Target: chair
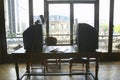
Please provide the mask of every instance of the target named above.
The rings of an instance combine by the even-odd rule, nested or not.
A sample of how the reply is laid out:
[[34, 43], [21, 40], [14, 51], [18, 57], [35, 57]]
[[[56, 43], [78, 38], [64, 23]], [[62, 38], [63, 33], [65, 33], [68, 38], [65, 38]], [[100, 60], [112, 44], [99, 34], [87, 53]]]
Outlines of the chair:
[[[39, 56], [39, 54], [35, 54], [37, 53], [33, 54], [28, 52], [26, 52], [26, 63], [27, 67], [26, 68], [28, 73], [38, 71], [36, 72], [40, 71], [38, 72], [43, 72], [44, 74], [46, 70], [46, 66], [45, 59]], [[42, 54], [41, 52], [40, 54]], [[39, 69], [40, 70], [38, 70], [38, 69]]]
[[[96, 29], [92, 26], [88, 24], [84, 23], [78, 23], [77, 28], [76, 34], [77, 36], [77, 48], [79, 53], [84, 53], [95, 52], [97, 48], [97, 41], [98, 43], [97, 38], [97, 33]], [[71, 58], [69, 62], [70, 66], [69, 64], [70, 73], [72, 73], [72, 68], [74, 63], [82, 63], [82, 67], [83, 69], [85, 64], [86, 66], [85, 67], [86, 71], [85, 69], [86, 73], [86, 79], [87, 77], [87, 72], [89, 69], [89, 62], [92, 61], [96, 61], [96, 58], [93, 58], [83, 57], [81, 58]], [[91, 54], [92, 56], [92, 53]]]
[[[42, 53], [43, 49], [43, 38], [42, 34], [43, 36], [42, 29], [42, 25], [41, 24], [37, 24], [35, 25], [30, 25], [30, 27], [26, 29], [23, 33], [23, 38], [24, 48], [26, 51], [26, 63], [30, 66], [26, 67], [28, 68], [28, 73], [30, 70], [29, 71], [29, 67], [32, 71], [39, 68], [39, 69], [43, 70], [44, 73], [45, 71], [45, 64], [42, 58], [40, 61], [37, 61], [38, 58], [37, 58], [32, 55], [36, 54], [37, 56], [38, 53]], [[37, 68], [36, 67], [37, 65]]]
[[[49, 46], [55, 46], [57, 43], [57, 39], [54, 37], [47, 37], [45, 40], [46, 45]], [[46, 70], [48, 71], [47, 65], [48, 61], [47, 59], [46, 61]], [[60, 62], [60, 59], [56, 59], [56, 62]], [[59, 63], [59, 67], [60, 69], [60, 65]]]

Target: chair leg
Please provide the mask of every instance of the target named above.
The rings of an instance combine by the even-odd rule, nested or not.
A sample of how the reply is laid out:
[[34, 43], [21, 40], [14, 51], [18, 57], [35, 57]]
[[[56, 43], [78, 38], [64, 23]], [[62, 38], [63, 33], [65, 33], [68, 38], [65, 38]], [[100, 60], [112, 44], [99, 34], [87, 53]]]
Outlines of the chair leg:
[[87, 75], [88, 71], [88, 64], [86, 64], [86, 68], [85, 79], [86, 80], [88, 79]]
[[72, 71], [72, 63], [70, 61], [69, 69], [69, 73], [73, 72]]
[[82, 63], [82, 71], [84, 71], [84, 63]]
[[56, 64], [58, 64], [59, 65], [59, 69], [61, 69], [61, 59], [56, 59]]
[[44, 71], [48, 72], [47, 61], [47, 59], [45, 59], [44, 62]]
[[86, 63], [86, 76], [85, 74], [86, 80], [88, 80], [88, 76], [89, 68], [90, 68], [89, 61]]
[[59, 59], [58, 63], [59, 61], [59, 69], [61, 69], [61, 59]]
[[70, 61], [69, 68], [70, 78], [72, 75], [71, 76], [72, 71], [72, 63]]

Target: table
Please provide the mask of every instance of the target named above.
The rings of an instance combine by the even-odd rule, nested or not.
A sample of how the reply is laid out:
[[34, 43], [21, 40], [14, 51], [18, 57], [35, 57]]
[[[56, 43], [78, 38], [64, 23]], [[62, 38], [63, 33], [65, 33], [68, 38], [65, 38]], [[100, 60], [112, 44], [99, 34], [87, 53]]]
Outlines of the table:
[[[44, 51], [38, 54], [32, 54], [33, 57], [37, 58], [37, 61], [39, 61], [39, 59], [67, 59], [72, 57], [73, 58], [87, 57], [90, 58], [96, 58], [96, 59], [95, 63], [96, 61], [95, 70], [96, 68], [95, 72], [95, 76], [90, 72], [87, 74], [92, 75], [92, 77], [96, 80], [98, 80], [98, 70], [99, 66], [98, 61], [98, 54], [101, 52], [92, 52], [92, 54], [91, 56], [91, 52], [85, 53], [80, 53], [76, 51], [76, 47], [74, 46], [46, 46], [45, 48], [44, 46]], [[16, 74], [17, 80], [23, 80], [21, 79], [25, 76], [52, 76], [67, 75], [85, 75], [85, 73], [44, 73], [36, 74], [30, 73], [29, 69], [30, 67], [29, 63], [28, 65], [26, 60], [26, 71], [24, 75], [23, 73], [23, 75], [20, 79], [19, 72], [19, 67], [18, 63], [19, 64], [18, 62], [20, 58], [22, 58], [27, 59], [25, 58], [30, 56], [30, 54], [25, 54], [25, 51], [23, 47], [19, 49], [12, 53], [13, 57], [14, 57], [15, 65]], [[53, 50], [56, 49], [59, 51], [56, 55], [56, 52], [55, 54], [50, 52], [52, 50]]]

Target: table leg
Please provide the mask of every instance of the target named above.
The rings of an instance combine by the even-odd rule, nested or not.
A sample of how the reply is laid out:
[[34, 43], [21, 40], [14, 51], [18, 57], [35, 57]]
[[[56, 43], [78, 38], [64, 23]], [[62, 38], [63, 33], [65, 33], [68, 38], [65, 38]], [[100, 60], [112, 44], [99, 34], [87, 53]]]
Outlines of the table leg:
[[29, 73], [30, 73], [30, 61], [27, 57], [26, 59], [26, 72]]
[[95, 72], [96, 70], [95, 75], [95, 80], [98, 80], [98, 70], [99, 68], [98, 59], [96, 59], [96, 68]]
[[61, 59], [58, 59], [59, 61], [58, 60], [59, 64], [59, 69], [61, 69]]
[[14, 57], [15, 63], [15, 68], [17, 80], [20, 80], [19, 75], [19, 70], [18, 61], [16, 57]]

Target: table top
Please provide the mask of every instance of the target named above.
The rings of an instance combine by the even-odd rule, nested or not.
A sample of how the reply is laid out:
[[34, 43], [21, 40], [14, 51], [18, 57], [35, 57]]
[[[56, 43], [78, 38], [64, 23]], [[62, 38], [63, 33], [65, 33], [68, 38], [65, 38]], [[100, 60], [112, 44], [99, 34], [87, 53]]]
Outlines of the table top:
[[[75, 46], [45, 46], [44, 49], [43, 53], [42, 51], [41, 54], [32, 54], [32, 56], [36, 58], [37, 56], [39, 60], [39, 57], [43, 56], [41, 57], [44, 59], [53, 59], [60, 58], [64, 59], [74, 57], [74, 58], [87, 57], [91, 58], [98, 57], [99, 53], [102, 53], [100, 51], [90, 52], [77, 52], [77, 47]], [[12, 54], [18, 57], [25, 57], [25, 51], [24, 47], [21, 48], [13, 52]], [[44, 53], [49, 53], [47, 54], [42, 54]], [[56, 53], [58, 54], [53, 54]], [[29, 55], [28, 53], [27, 55]]]
[[[76, 46], [44, 46], [43, 54], [44, 53], [60, 53], [58, 52], [63, 53], [72, 53], [77, 52]], [[20, 54], [18, 53], [23, 54], [25, 53], [25, 51], [24, 47], [21, 48], [13, 52], [13, 54]]]

